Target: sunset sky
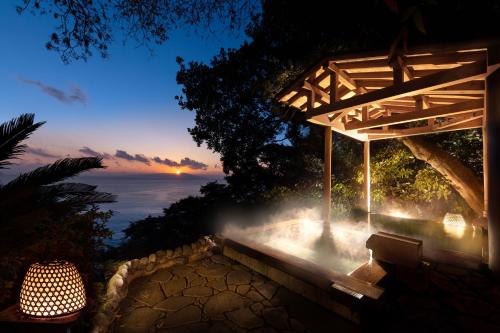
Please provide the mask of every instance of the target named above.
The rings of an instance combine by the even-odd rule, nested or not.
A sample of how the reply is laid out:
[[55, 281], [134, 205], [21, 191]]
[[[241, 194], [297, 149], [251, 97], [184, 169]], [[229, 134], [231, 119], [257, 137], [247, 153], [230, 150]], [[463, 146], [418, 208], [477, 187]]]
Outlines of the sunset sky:
[[153, 56], [145, 47], [137, 47], [132, 40], [123, 46], [121, 37], [117, 37], [110, 51], [110, 59], [102, 59], [97, 54], [86, 62], [80, 61], [64, 65], [57, 53], [46, 51], [44, 46], [53, 29], [54, 22], [45, 16], [34, 16], [28, 13], [21, 16], [16, 13], [14, 6], [17, 1], [0, 1], [0, 41], [2, 48], [0, 55], [0, 121], [4, 122], [23, 113], [36, 113], [36, 120], [48, 122], [28, 141], [29, 151], [10, 172], [17, 172], [67, 156], [76, 157], [97, 154], [103, 155], [109, 172], [175, 172], [178, 168], [183, 172], [212, 174], [221, 172], [219, 157], [203, 147], [197, 147], [186, 129], [193, 126], [194, 113], [179, 108], [173, 97], [180, 93], [181, 87], [176, 84], [175, 77], [178, 67], [175, 61], [176, 56], [181, 56], [186, 60], [196, 60], [207, 61], [223, 47], [238, 47], [244, 38], [242, 34], [236, 35], [216, 34], [200, 36], [191, 31], [175, 31], [164, 45], [155, 47]]

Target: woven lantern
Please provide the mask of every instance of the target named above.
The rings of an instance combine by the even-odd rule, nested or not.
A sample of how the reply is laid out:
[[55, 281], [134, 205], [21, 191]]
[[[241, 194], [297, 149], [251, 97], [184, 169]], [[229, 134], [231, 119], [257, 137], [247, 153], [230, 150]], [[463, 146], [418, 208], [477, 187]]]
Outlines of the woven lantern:
[[70, 314], [80, 310], [86, 305], [85, 291], [81, 277], [75, 266], [71, 263], [66, 261], [54, 261], [47, 263], [35, 263], [30, 266], [22, 284], [20, 296], [20, 308], [22, 312], [28, 315], [36, 317], [55, 317]]

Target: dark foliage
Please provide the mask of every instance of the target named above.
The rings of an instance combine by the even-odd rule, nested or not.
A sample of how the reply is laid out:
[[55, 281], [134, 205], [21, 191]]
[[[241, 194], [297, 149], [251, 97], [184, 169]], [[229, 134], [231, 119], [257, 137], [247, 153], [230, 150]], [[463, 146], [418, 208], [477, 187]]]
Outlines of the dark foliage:
[[147, 255], [161, 249], [169, 248], [173, 248], [183, 244], [187, 244], [197, 240], [200, 236], [212, 233], [216, 230], [216, 223], [218, 215], [227, 208], [232, 201], [230, 194], [225, 185], [214, 182], [206, 185], [201, 188], [202, 197], [188, 197], [177, 202], [164, 210], [164, 215], [160, 217], [148, 217], [142, 220], [131, 223], [129, 227], [124, 230], [127, 240], [116, 252], [110, 254], [129, 258], [136, 258]]
[[[83, 274], [89, 294], [94, 297], [94, 289], [90, 284], [95, 281], [94, 276], [95, 264], [104, 248], [103, 240], [112, 234], [105, 225], [112, 213], [100, 211], [96, 205], [102, 203], [114, 202], [114, 198], [111, 194], [98, 192], [95, 186], [77, 183], [65, 183], [61, 182], [82, 172], [103, 167], [100, 158], [88, 157], [90, 158], [66, 158], [19, 176], [6, 184], [0, 185], [0, 254], [0, 305], [5, 305], [15, 300], [24, 273], [31, 262], [58, 259], [73, 261]], [[27, 147], [21, 143], [43, 123], [34, 123], [34, 114], [27, 114], [0, 125], [1, 132], [0, 150], [2, 154], [0, 160], [3, 166], [11, 164], [11, 160], [22, 154]]]
[[107, 57], [109, 47], [115, 37], [126, 39], [132, 39], [137, 44], [149, 47], [153, 44], [161, 44], [167, 40], [172, 30], [182, 26], [190, 26], [204, 31], [217, 28], [216, 23], [224, 22], [224, 28], [235, 31], [251, 17], [258, 9], [258, 2], [250, 0], [140, 0], [92, 0], [18, 0], [19, 4], [16, 8], [17, 12], [21, 14], [27, 11], [33, 14], [47, 15], [53, 19], [56, 25], [55, 29], [46, 44], [46, 48], [60, 53], [61, 59], [65, 62], [81, 59], [86, 60], [96, 52], [103, 57]]
[[[308, 2], [306, 6], [301, 2], [274, 0], [263, 2], [261, 15], [255, 18], [247, 28], [249, 41], [236, 50], [221, 50], [209, 64], [194, 62], [187, 64], [179, 58], [178, 82], [184, 88], [178, 102], [182, 108], [195, 112], [195, 126], [188, 131], [199, 145], [204, 144], [221, 155], [227, 182], [222, 197], [233, 205], [262, 207], [291, 198], [298, 204], [310, 204], [320, 197], [322, 179], [323, 129], [306, 124], [296, 111], [279, 105], [274, 98], [275, 94], [313, 63], [326, 55], [360, 51], [387, 49], [387, 53], [416, 44], [469, 39], [499, 35], [495, 23], [500, 16], [500, 9], [497, 1], [482, 1], [480, 6], [476, 1], [376, 1]], [[467, 214], [470, 210], [446, 180], [424, 163], [415, 159], [406, 147], [396, 141], [372, 144], [373, 192], [374, 208], [384, 210], [390, 205], [401, 206], [408, 200], [427, 212], [427, 216], [443, 214], [448, 209]], [[131, 249], [133, 244], [147, 246], [148, 240], [153, 239], [164, 248], [178, 244], [188, 235], [193, 238], [202, 231], [205, 225], [213, 225], [211, 210], [218, 204], [220, 193], [209, 193], [201, 197], [184, 199], [167, 209], [164, 216], [137, 222], [127, 230], [128, 245]], [[340, 135], [334, 135], [333, 166], [334, 170], [333, 203], [337, 213], [346, 213], [360, 203], [362, 176], [362, 145]], [[435, 135], [434, 141], [481, 175], [481, 139], [477, 131]]]

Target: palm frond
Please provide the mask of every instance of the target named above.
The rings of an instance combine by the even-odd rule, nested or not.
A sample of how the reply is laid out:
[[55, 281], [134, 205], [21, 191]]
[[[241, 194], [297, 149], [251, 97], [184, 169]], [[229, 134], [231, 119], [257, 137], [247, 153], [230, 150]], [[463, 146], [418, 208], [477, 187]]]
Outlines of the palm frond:
[[59, 183], [59, 184], [44, 186], [41, 189], [42, 195], [58, 197], [64, 197], [73, 195], [84, 194], [96, 191], [97, 186], [80, 183]]
[[0, 124], [0, 169], [5, 169], [7, 166], [12, 164], [11, 160], [16, 158], [24, 152], [26, 148], [26, 145], [20, 143], [25, 140], [37, 129], [46, 122], [42, 122], [34, 123], [35, 114], [24, 114], [7, 122]]
[[81, 158], [67, 158], [59, 160], [46, 166], [40, 167], [30, 172], [22, 174], [0, 188], [0, 199], [10, 192], [15, 192], [27, 190], [35, 187], [52, 184], [80, 174], [82, 172], [94, 169], [106, 168], [102, 164], [102, 158], [98, 157], [83, 157]]

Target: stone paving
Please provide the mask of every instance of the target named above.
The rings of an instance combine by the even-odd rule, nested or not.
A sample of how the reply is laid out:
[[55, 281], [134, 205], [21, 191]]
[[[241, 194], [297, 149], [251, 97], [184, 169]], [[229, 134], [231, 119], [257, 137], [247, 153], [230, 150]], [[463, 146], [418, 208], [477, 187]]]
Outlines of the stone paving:
[[121, 333], [142, 332], [190, 333], [201, 332], [213, 333], [240, 332], [262, 333], [323, 332], [357, 332], [359, 327], [329, 312], [321, 307], [278, 285], [259, 274], [221, 255], [214, 255], [198, 262], [175, 266], [161, 270], [152, 275], [135, 280], [129, 287], [129, 293], [120, 306], [120, 313], [114, 325], [113, 331]]

